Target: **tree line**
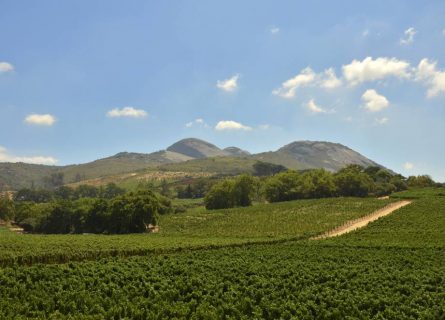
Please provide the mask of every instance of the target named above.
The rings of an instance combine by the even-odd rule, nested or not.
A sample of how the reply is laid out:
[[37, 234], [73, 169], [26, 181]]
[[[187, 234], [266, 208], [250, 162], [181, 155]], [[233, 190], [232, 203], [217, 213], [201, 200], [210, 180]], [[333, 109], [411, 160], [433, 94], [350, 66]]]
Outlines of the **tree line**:
[[365, 168], [357, 165], [350, 165], [334, 173], [321, 169], [308, 170], [301, 172], [290, 170], [265, 178], [258, 178], [246, 175], [235, 178], [226, 179], [216, 184], [210, 189], [205, 198], [206, 209], [219, 209], [251, 205], [255, 197], [260, 200], [265, 200], [269, 202], [277, 202], [301, 199], [336, 197], [352, 197], [385, 196], [397, 191], [405, 190], [409, 187], [420, 187], [439, 186], [428, 175], [406, 178], [398, 174], [394, 174], [383, 168], [375, 166]]
[[13, 220], [27, 232], [63, 234], [70, 233], [93, 233], [116, 234], [146, 232], [149, 224], [156, 225], [158, 215], [172, 212], [172, 205], [170, 200], [149, 190], [145, 189], [117, 195], [110, 198], [87, 197], [76, 199], [62, 199], [58, 198], [45, 202], [25, 201], [21, 198], [15, 201], [5, 198], [0, 198], [0, 220]]

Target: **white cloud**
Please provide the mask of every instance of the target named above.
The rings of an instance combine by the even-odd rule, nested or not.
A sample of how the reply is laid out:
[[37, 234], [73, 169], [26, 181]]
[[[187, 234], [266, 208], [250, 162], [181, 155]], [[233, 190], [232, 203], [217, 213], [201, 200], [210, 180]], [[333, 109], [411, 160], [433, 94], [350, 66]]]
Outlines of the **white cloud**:
[[427, 97], [431, 98], [437, 95], [442, 92], [445, 92], [445, 71], [441, 70], [437, 70], [437, 62], [433, 61], [430, 61], [426, 58], [421, 60], [417, 68], [416, 76], [416, 80], [424, 83], [429, 87], [427, 91]]
[[349, 64], [343, 66], [343, 76], [350, 85], [356, 85], [364, 82], [380, 80], [388, 77], [405, 78], [410, 78], [410, 65], [408, 62], [394, 58], [381, 57], [374, 59], [371, 57], [367, 57], [362, 61], [354, 60]]
[[248, 131], [252, 130], [252, 128], [248, 126], [241, 124], [241, 123], [229, 120], [230, 121], [219, 121], [215, 127], [215, 129], [219, 131], [228, 130], [239, 130]]
[[362, 33], [363, 38], [364, 37], [367, 37], [368, 36], [370, 32], [369, 33], [369, 29], [365, 29]]
[[261, 124], [263, 125], [259, 125], [258, 128], [261, 130], [267, 130], [271, 127], [270, 126], [269, 124]]
[[4, 73], [11, 72], [14, 70], [14, 66], [11, 64], [7, 62], [0, 62], [0, 73]]
[[408, 45], [414, 42], [414, 37], [417, 32], [413, 27], [411, 27], [404, 31], [404, 37], [400, 39], [400, 44], [403, 45]]
[[239, 78], [239, 74], [237, 74], [226, 80], [218, 80], [217, 83], [217, 87], [222, 90], [227, 92], [231, 92], [235, 91], [238, 87], [238, 83], [237, 82]]
[[410, 162], [406, 162], [403, 164], [403, 168], [406, 170], [412, 170], [414, 168], [414, 164]]
[[54, 165], [59, 161], [53, 157], [43, 156], [21, 157], [15, 156], [8, 153], [6, 148], [0, 146], [0, 162], [11, 162], [15, 163], [20, 162], [35, 164], [39, 164]]
[[202, 118], [198, 118], [193, 121], [186, 123], [185, 127], [190, 128], [196, 125], [201, 126], [207, 128], [208, 126], [206, 122]]
[[275, 26], [274, 26], [270, 28], [270, 33], [272, 34], [276, 34], [280, 32], [280, 28], [279, 28]]
[[330, 68], [325, 70], [321, 78], [320, 84], [322, 88], [331, 89], [336, 88], [340, 86], [341, 86], [342, 82], [340, 79], [338, 79], [333, 68]]
[[303, 69], [299, 74], [292, 78], [282, 83], [281, 87], [272, 91], [273, 94], [285, 98], [294, 98], [297, 88], [309, 85], [315, 81], [316, 75], [310, 67], [306, 67], [308, 68]]
[[327, 112], [326, 110], [319, 106], [315, 103], [314, 99], [311, 99], [306, 105], [307, 109], [313, 113], [317, 114], [321, 113], [325, 113]]
[[376, 119], [376, 123], [379, 125], [384, 125], [388, 123], [389, 122], [389, 118], [385, 117], [381, 117], [383, 118], [378, 118]]
[[365, 108], [372, 112], [377, 112], [389, 106], [389, 102], [386, 97], [377, 93], [376, 90], [372, 89], [367, 89], [363, 94], [361, 98], [364, 102], [365, 104]]
[[125, 117], [140, 118], [148, 116], [148, 113], [144, 110], [135, 108], [130, 106], [126, 106], [121, 109], [117, 108], [115, 108], [107, 112], [107, 117]]
[[56, 122], [56, 118], [52, 115], [48, 114], [31, 114], [27, 116], [26, 117], [24, 121], [29, 124], [43, 126], [51, 126]]

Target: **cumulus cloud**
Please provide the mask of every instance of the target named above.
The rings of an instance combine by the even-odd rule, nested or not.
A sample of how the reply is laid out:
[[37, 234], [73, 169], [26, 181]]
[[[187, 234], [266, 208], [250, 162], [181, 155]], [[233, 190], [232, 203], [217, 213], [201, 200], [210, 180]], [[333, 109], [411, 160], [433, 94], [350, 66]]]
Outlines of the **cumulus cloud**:
[[356, 85], [364, 82], [371, 81], [381, 80], [388, 77], [405, 78], [410, 78], [410, 65], [408, 62], [394, 58], [381, 57], [374, 59], [371, 57], [366, 57], [363, 61], [353, 60], [350, 64], [344, 65], [342, 67], [344, 79], [351, 85]]
[[0, 73], [4, 73], [11, 72], [14, 70], [14, 66], [11, 64], [7, 62], [0, 62]]
[[417, 32], [413, 27], [411, 27], [404, 31], [404, 37], [400, 39], [400, 44], [403, 45], [409, 45], [414, 42], [414, 37]]
[[45, 156], [39, 156], [21, 157], [15, 156], [8, 153], [7, 149], [1, 146], [0, 147], [0, 162], [11, 162], [15, 163], [20, 162], [35, 164], [55, 165], [58, 161], [58, 160], [53, 157]]
[[120, 109], [119, 108], [115, 108], [107, 112], [107, 117], [115, 118], [116, 117], [125, 117], [138, 118], [142, 118], [148, 116], [148, 113], [144, 110], [135, 108], [130, 106], [127, 106]]
[[292, 78], [282, 83], [281, 87], [272, 91], [273, 94], [285, 98], [294, 98], [296, 91], [299, 87], [307, 86], [315, 81], [316, 75], [313, 70], [309, 66], [303, 70], [299, 74]]
[[403, 164], [403, 168], [406, 170], [410, 170], [414, 169], [414, 164], [410, 162], [406, 162]]
[[31, 114], [27, 116], [26, 115], [25, 122], [32, 125], [45, 126], [51, 126], [56, 122], [56, 118], [52, 115], [48, 114]]
[[321, 107], [319, 106], [315, 103], [314, 99], [311, 99], [310, 101], [306, 103], [306, 106], [309, 111], [316, 114], [322, 113], [326, 113], [327, 111]]
[[280, 32], [280, 28], [279, 28], [275, 26], [274, 26], [270, 28], [270, 33], [272, 34], [276, 34]]
[[428, 59], [422, 59], [419, 64], [416, 71], [416, 80], [422, 82], [429, 87], [427, 91], [427, 97], [431, 98], [437, 95], [442, 92], [445, 92], [445, 71], [441, 70], [437, 70], [437, 62], [433, 61], [429, 61]]
[[224, 130], [231, 131], [240, 131], [238, 130], [244, 131], [248, 131], [252, 130], [252, 128], [248, 126], [241, 124], [241, 123], [230, 120], [227, 121], [223, 120], [224, 121], [219, 121], [215, 127], [216, 130], [221, 131], [226, 131]]
[[385, 117], [381, 117], [383, 118], [378, 118], [376, 119], [376, 123], [379, 125], [384, 125], [388, 123], [389, 122], [389, 118]]
[[205, 119], [199, 118], [196, 119], [190, 122], [186, 123], [185, 127], [190, 128], [194, 126], [202, 126], [207, 128], [208, 126], [204, 120]]
[[297, 90], [299, 88], [307, 86], [318, 86], [325, 89], [333, 89], [339, 87], [342, 83], [341, 79], [337, 78], [334, 68], [327, 69], [320, 73], [316, 73], [309, 67], [307, 67], [298, 74], [292, 78], [282, 83], [281, 87], [276, 89], [272, 91], [273, 94], [285, 98], [294, 98]]
[[377, 112], [389, 106], [389, 102], [386, 97], [377, 93], [376, 90], [372, 89], [367, 89], [363, 94], [361, 98], [362, 100], [365, 104], [365, 108], [372, 112]]
[[333, 68], [328, 68], [330, 69], [326, 69], [321, 77], [320, 84], [321, 87], [328, 89], [332, 89], [341, 86], [342, 82], [339, 78], [338, 79]]
[[217, 83], [217, 87], [222, 90], [227, 92], [231, 92], [235, 91], [238, 87], [238, 84], [239, 74], [237, 74], [228, 79], [222, 80], [218, 80]]

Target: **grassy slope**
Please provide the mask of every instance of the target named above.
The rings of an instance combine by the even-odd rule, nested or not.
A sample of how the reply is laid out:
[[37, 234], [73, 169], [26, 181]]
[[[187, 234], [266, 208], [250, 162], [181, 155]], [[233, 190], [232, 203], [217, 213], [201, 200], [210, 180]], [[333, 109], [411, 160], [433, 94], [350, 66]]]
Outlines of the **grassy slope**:
[[274, 241], [284, 239], [307, 238], [311, 236], [331, 229], [347, 221], [370, 213], [386, 204], [392, 200], [362, 199], [339, 199], [306, 200], [226, 210], [212, 211], [204, 211], [198, 208], [182, 214], [162, 216], [160, 220], [161, 232], [157, 234], [116, 235], [109, 236], [99, 235], [17, 235], [3, 229], [0, 233], [0, 264], [6, 265], [15, 261], [20, 263], [43, 262], [53, 262], [88, 259], [113, 255], [127, 256], [144, 254], [158, 250], [164, 251], [175, 250], [179, 248], [220, 246], [241, 244], [251, 242]]
[[232, 174], [249, 173], [253, 173], [253, 165], [257, 161], [249, 158], [227, 157], [213, 157], [215, 158], [198, 159], [177, 163], [167, 164], [157, 167], [161, 170], [170, 171], [193, 172], [210, 172], [222, 174]]

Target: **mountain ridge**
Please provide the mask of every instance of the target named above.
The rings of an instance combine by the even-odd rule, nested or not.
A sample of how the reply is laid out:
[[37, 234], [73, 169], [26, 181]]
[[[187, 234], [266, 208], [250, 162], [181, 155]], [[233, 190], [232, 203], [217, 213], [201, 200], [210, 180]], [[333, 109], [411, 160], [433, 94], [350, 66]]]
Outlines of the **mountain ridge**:
[[[44, 178], [53, 173], [64, 173], [65, 183], [79, 182], [83, 180], [146, 170], [207, 172], [205, 170], [215, 170], [215, 173], [233, 174], [241, 172], [252, 172], [252, 166], [257, 160], [282, 165], [290, 169], [301, 170], [316, 168], [324, 168], [330, 171], [336, 171], [349, 164], [356, 164], [364, 166], [382, 166], [342, 144], [333, 142], [304, 140], [291, 142], [276, 150], [254, 154], [233, 146], [222, 149], [207, 141], [195, 138], [186, 138], [176, 142], [165, 149], [150, 153], [120, 152], [112, 156], [99, 159], [87, 163], [62, 166], [55, 166], [35, 165], [23, 163], [0, 163], [0, 190], [15, 189], [34, 186], [41, 187], [44, 183]], [[221, 159], [214, 163], [217, 158]], [[212, 159], [213, 163], [208, 163]]]

